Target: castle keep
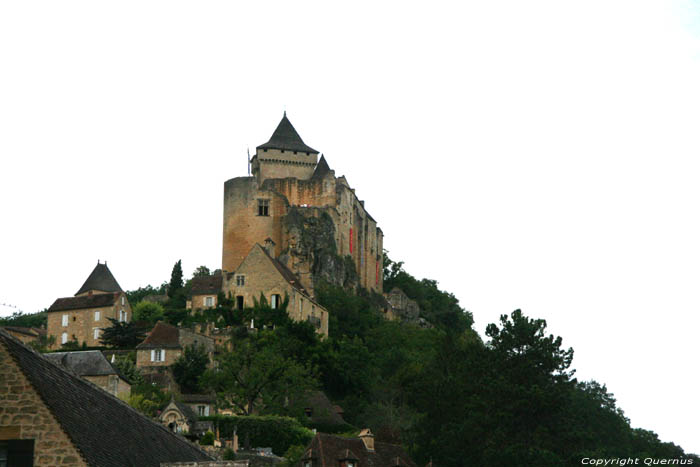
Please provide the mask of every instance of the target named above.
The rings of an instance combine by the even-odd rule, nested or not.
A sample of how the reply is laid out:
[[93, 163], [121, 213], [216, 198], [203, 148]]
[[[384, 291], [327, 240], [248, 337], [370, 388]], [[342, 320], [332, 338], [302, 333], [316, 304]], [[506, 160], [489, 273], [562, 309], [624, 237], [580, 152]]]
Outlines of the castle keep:
[[246, 279], [235, 273], [258, 244], [278, 264], [293, 274], [293, 285], [313, 297], [315, 284], [322, 280], [342, 286], [359, 286], [382, 294], [383, 233], [369, 214], [344, 177], [337, 177], [322, 154], [304, 143], [285, 114], [268, 142], [258, 147], [250, 162], [252, 176], [231, 178], [224, 184], [224, 211], [222, 268], [225, 274], [223, 288], [226, 293], [231, 292]]

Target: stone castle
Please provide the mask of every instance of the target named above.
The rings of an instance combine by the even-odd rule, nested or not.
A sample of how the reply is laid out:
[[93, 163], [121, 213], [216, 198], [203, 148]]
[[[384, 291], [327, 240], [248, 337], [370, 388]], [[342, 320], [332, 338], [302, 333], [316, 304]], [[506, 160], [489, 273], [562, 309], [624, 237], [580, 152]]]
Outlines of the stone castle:
[[365, 210], [364, 202], [359, 199], [344, 176], [337, 177], [323, 156], [316, 150], [305, 144], [287, 117], [286, 112], [268, 142], [257, 147], [255, 154], [250, 160], [251, 176], [233, 178], [225, 182], [222, 269], [224, 273], [223, 291], [232, 292], [236, 285], [235, 273], [256, 244], [263, 246], [268, 255], [292, 272], [308, 295], [314, 297], [314, 286], [321, 280], [347, 287], [358, 286], [382, 294], [383, 235], [374, 218]]

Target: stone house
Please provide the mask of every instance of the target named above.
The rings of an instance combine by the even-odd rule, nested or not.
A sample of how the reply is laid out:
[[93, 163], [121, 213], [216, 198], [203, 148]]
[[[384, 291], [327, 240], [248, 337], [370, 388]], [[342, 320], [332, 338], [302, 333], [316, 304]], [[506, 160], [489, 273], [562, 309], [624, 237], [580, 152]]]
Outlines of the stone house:
[[91, 351], [57, 352], [44, 354], [44, 357], [49, 360], [74, 374], [83, 378], [100, 387], [115, 396], [129, 397], [131, 390], [131, 385], [124, 376], [117, 371], [100, 351], [94, 350]]
[[316, 434], [306, 449], [301, 462], [302, 467], [324, 467], [328, 466], [347, 467], [368, 467], [372, 466], [393, 467], [401, 466], [416, 467], [416, 465], [401, 446], [374, 441], [374, 436], [369, 429], [363, 429], [357, 438], [348, 438], [322, 433]]
[[88, 346], [101, 346], [101, 336], [102, 330], [112, 325], [108, 318], [124, 322], [130, 321], [132, 317], [132, 311], [126, 296], [105, 263], [98, 263], [83, 285], [73, 297], [58, 298], [48, 309], [47, 327], [48, 335], [56, 338], [52, 348], [55, 349], [70, 341], [77, 341], [79, 345], [84, 343]]
[[198, 416], [192, 408], [188, 404], [172, 399], [170, 403], [164, 408], [159, 417], [160, 422], [172, 432], [180, 434], [187, 434], [193, 436], [200, 436], [207, 432], [212, 430], [213, 426], [212, 421], [199, 421]]
[[247, 307], [252, 307], [255, 300], [260, 300], [261, 293], [272, 308], [280, 307], [286, 297], [288, 301], [287, 312], [290, 318], [296, 321], [308, 321], [316, 328], [316, 332], [324, 336], [328, 336], [328, 311], [315, 301], [302, 284], [301, 280], [281, 262], [272, 256], [273, 246], [272, 242], [268, 240], [265, 248], [258, 244], [254, 245], [234, 272], [226, 274], [223, 287], [226, 294], [234, 298], [235, 308], [241, 310]]
[[[284, 258], [286, 266], [299, 277], [304, 288], [313, 296], [315, 280], [320, 278], [341, 285], [356, 285], [382, 293], [383, 234], [377, 223], [367, 211], [364, 202], [358, 198], [344, 176], [338, 177], [318, 151], [305, 144], [285, 114], [267, 143], [258, 146], [250, 162], [252, 176], [232, 178], [224, 183], [224, 195], [222, 269], [226, 274], [237, 270], [255, 244], [264, 242], [268, 236], [272, 241], [274, 250], [270, 254], [275, 258]], [[346, 257], [355, 268], [352, 273], [348, 270]]]
[[159, 467], [161, 463], [211, 461], [211, 457], [194, 445], [141, 414], [117, 398], [55, 364], [29, 348], [3, 330], [0, 330], [0, 459], [5, 458], [6, 465], [15, 466], [33, 465], [39, 467], [63, 465], [80, 466], [121, 467], [126, 465], [148, 467]]
[[185, 348], [190, 345], [203, 345], [210, 357], [210, 362], [213, 357], [213, 353], [215, 349], [214, 340], [210, 337], [200, 334], [159, 321], [153, 328], [141, 344], [136, 347], [137, 354], [136, 365], [139, 369], [145, 369], [163, 367], [168, 367], [174, 363], [182, 354]]
[[197, 310], [215, 308], [218, 303], [218, 295], [222, 290], [222, 275], [221, 270], [216, 270], [213, 275], [193, 277], [191, 284], [191, 291], [186, 304], [187, 309]]
[[9, 326], [1, 327], [11, 335], [25, 344], [38, 341], [43, 338], [47, 337], [47, 333], [46, 329], [33, 327], [25, 327]]

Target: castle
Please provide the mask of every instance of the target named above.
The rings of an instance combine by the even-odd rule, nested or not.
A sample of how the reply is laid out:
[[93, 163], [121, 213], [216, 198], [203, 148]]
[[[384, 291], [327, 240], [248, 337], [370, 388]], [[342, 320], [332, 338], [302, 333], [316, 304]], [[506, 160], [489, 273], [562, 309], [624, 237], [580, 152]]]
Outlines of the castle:
[[[312, 308], [320, 309], [314, 301], [315, 286], [320, 280], [347, 287], [359, 286], [381, 294], [383, 289], [383, 234], [377, 223], [367, 211], [344, 176], [338, 177], [318, 151], [305, 144], [287, 117], [286, 112], [268, 142], [257, 147], [255, 155], [249, 160], [251, 176], [233, 178], [224, 183], [223, 246], [222, 250], [223, 291], [236, 297], [240, 307], [252, 305], [250, 300], [266, 288], [260, 282], [265, 280], [262, 272], [256, 273], [254, 264], [266, 263], [264, 256], [268, 256], [274, 267], [303, 296], [312, 302]], [[249, 279], [256, 282], [255, 287], [246, 293], [242, 288], [247, 286], [246, 275], [241, 272], [242, 267], [249, 269]], [[301, 315], [303, 310], [290, 298], [290, 315], [297, 311]], [[272, 295], [266, 299], [273, 302], [277, 299]], [[300, 316], [294, 318], [306, 320], [306, 316]], [[258, 259], [250, 259], [251, 254]]]

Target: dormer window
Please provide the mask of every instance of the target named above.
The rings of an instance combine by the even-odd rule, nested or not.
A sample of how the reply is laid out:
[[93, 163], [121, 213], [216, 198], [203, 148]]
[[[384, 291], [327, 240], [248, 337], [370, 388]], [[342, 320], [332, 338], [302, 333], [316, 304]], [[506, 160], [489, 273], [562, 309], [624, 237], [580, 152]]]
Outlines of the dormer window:
[[258, 216], [269, 216], [269, 200], [265, 199], [259, 199], [258, 202]]

